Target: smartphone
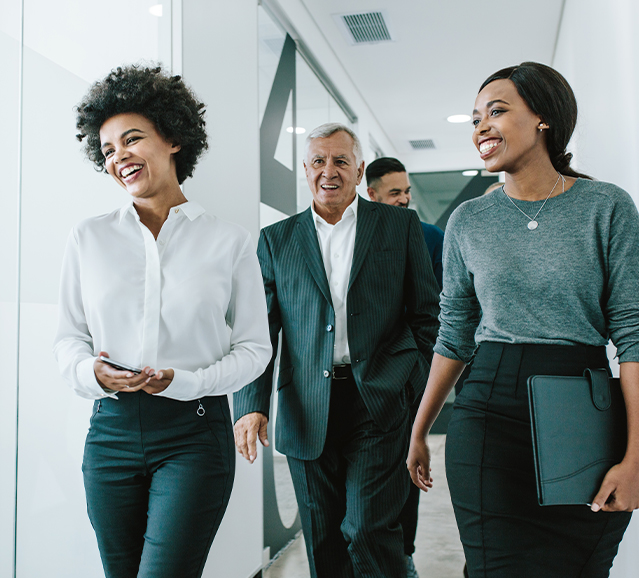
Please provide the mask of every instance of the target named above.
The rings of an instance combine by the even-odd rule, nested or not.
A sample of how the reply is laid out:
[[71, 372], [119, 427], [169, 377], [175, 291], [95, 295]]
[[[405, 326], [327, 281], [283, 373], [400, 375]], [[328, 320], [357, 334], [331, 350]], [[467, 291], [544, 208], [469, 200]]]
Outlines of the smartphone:
[[104, 356], [100, 356], [99, 360], [111, 366], [116, 369], [124, 371], [129, 371], [135, 374], [140, 374], [143, 370], [140, 368], [134, 367], [124, 363], [116, 361]]

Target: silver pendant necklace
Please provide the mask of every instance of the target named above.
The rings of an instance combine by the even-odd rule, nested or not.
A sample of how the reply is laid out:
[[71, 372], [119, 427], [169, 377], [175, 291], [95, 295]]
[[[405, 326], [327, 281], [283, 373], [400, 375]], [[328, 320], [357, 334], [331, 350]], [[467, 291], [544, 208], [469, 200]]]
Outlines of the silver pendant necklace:
[[553, 187], [545, 199], [543, 203], [535, 215], [531, 217], [527, 214], [520, 208], [517, 205], [509, 195], [505, 191], [505, 184], [501, 188], [504, 194], [510, 201], [529, 221], [526, 227], [531, 231], [536, 229], [540, 225], [536, 219], [555, 189], [560, 179], [562, 180], [562, 193], [565, 192], [565, 179], [562, 175], [558, 173], [558, 177]]

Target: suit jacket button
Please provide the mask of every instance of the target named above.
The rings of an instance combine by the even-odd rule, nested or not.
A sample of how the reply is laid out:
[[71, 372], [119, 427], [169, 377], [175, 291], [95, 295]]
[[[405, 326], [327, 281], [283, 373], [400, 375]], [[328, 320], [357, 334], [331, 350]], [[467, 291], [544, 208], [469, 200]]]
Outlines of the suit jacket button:
[[324, 370], [323, 374], [324, 376], [324, 377], [328, 378], [331, 374], [328, 370]]
[[329, 332], [333, 330], [333, 326], [330, 324], [329, 323], [326, 327], [326, 331]]

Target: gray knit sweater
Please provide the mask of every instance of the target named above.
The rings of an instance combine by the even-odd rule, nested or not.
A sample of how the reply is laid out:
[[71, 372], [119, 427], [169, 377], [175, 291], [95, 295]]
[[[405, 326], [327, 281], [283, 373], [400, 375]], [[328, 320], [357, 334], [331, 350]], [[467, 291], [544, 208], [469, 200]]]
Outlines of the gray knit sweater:
[[[442, 356], [467, 362], [472, 358], [477, 344], [486, 341], [516, 343], [605, 345], [610, 337], [617, 348], [620, 361], [639, 361], [639, 215], [632, 199], [626, 192], [612, 184], [579, 179], [568, 191], [548, 200], [537, 219], [539, 227], [532, 231], [527, 228], [528, 219], [517, 210], [501, 189], [462, 204], [452, 214], [445, 232], [443, 264], [444, 273], [439, 335], [434, 351]], [[544, 201], [514, 201], [531, 218], [539, 209]]]

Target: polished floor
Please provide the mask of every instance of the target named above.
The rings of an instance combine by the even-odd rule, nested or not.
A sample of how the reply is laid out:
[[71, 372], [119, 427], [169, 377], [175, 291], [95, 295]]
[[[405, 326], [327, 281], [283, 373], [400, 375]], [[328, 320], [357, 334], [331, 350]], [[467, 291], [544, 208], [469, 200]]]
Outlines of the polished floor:
[[[420, 501], [419, 518], [414, 562], [420, 578], [462, 578], [463, 574], [464, 557], [455, 521], [447, 485], [444, 466], [444, 455], [445, 435], [430, 435], [432, 457], [432, 475], [434, 479], [434, 487], [426, 494], [422, 494]], [[263, 573], [264, 578], [310, 578], [303, 536], [300, 535]], [[278, 503], [280, 494], [278, 490]]]

